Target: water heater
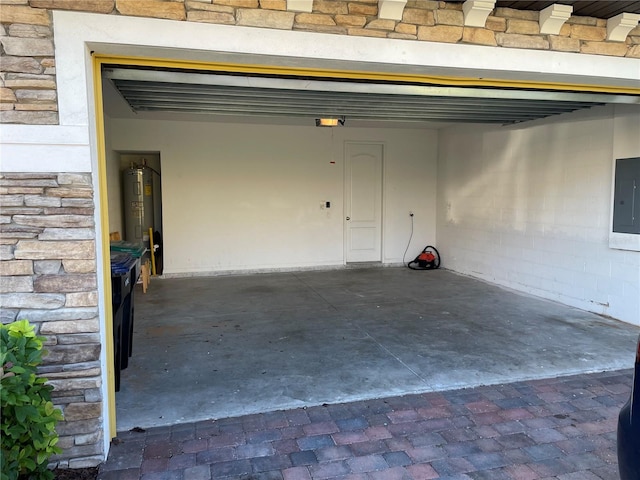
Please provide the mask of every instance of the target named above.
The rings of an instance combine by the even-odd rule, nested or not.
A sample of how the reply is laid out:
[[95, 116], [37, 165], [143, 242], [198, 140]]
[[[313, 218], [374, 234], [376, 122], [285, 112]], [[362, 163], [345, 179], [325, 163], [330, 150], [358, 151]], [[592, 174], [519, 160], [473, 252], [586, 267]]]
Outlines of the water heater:
[[145, 246], [149, 249], [149, 228], [156, 228], [154, 225], [153, 172], [151, 168], [144, 166], [132, 166], [123, 172], [124, 215], [125, 221], [125, 241], [144, 242]]

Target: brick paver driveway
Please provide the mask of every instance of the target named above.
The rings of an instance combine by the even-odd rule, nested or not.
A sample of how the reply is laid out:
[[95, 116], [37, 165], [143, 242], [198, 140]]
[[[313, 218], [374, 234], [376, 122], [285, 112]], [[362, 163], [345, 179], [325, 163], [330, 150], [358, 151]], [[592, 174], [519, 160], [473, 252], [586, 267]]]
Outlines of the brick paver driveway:
[[108, 460], [101, 467], [100, 480], [145, 479], [180, 479], [307, 480], [311, 479], [356, 480], [435, 479], [515, 479], [526, 480], [555, 478], [565, 480], [618, 479], [615, 448], [617, 413], [630, 394], [631, 370], [625, 370], [381, 399], [268, 413], [120, 433], [114, 442]]

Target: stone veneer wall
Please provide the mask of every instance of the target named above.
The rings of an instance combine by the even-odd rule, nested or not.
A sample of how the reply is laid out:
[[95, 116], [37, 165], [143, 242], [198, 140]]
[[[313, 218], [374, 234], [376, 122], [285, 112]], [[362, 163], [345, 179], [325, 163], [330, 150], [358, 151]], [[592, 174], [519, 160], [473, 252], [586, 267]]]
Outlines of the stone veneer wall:
[[100, 354], [101, 350], [97, 287], [93, 190], [89, 174], [43, 173], [4, 173], [0, 178], [0, 313], [3, 324], [18, 319], [26, 319], [35, 324], [38, 332], [46, 337], [47, 354], [40, 370], [54, 387], [53, 401], [64, 412], [65, 420], [57, 427], [63, 454], [51, 460], [62, 467], [96, 466], [103, 458], [102, 402]]
[[606, 21], [602, 19], [572, 16], [562, 28], [559, 35], [540, 35], [537, 11], [496, 8], [488, 18], [484, 28], [463, 27], [462, 3], [431, 0], [408, 0], [402, 21], [378, 19], [378, 0], [314, 0], [312, 13], [286, 12], [286, 0], [0, 0], [2, 12], [0, 30], [2, 48], [0, 66], [0, 123], [27, 124], [58, 124], [55, 77], [54, 44], [51, 25], [51, 10], [56, 9], [170, 19], [180, 21], [200, 22], [338, 34], [437, 42], [461, 43], [511, 48], [537, 49], [625, 57], [640, 58], [640, 26], [631, 31], [624, 42], [606, 42]]

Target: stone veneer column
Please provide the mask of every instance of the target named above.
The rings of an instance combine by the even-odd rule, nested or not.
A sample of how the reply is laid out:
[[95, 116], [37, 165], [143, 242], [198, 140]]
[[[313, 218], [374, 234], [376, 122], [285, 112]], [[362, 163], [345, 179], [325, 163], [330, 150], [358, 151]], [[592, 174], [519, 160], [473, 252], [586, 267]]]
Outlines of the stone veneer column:
[[4, 173], [0, 177], [0, 313], [3, 324], [18, 319], [26, 319], [35, 324], [38, 332], [47, 338], [46, 345], [47, 354], [40, 370], [54, 387], [53, 402], [62, 409], [65, 419], [57, 428], [63, 453], [51, 460], [59, 466], [75, 468], [98, 465], [103, 459], [103, 446], [100, 344], [96, 266], [93, 189], [90, 174], [48, 173]]

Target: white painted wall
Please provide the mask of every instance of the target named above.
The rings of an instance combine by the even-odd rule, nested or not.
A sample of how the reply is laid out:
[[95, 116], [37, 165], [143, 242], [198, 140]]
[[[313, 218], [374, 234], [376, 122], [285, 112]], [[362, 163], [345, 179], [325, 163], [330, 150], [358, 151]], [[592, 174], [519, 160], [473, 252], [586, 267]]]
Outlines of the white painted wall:
[[109, 232], [124, 232], [122, 194], [120, 187], [120, 165], [119, 154], [111, 149], [110, 142], [111, 136], [111, 123], [109, 119], [105, 117], [105, 141], [106, 163], [106, 174], [107, 184], [109, 188], [108, 204]]
[[[435, 240], [437, 131], [428, 130], [321, 128], [317, 127], [131, 120], [111, 119], [110, 144], [112, 149], [120, 151], [159, 151], [162, 159], [162, 177], [165, 274], [201, 274], [225, 271], [284, 269], [344, 265], [344, 214], [343, 151], [344, 140], [384, 143], [383, 244], [383, 263], [400, 263], [410, 235], [410, 210], [415, 213], [414, 241], [407, 255], [413, 258], [424, 245]], [[319, 208], [324, 201], [331, 201], [330, 209]]]
[[619, 111], [608, 106], [511, 127], [458, 127], [442, 130], [439, 135], [437, 240], [447, 268], [587, 310], [612, 316], [630, 323], [640, 324], [640, 253], [609, 248], [611, 216], [612, 163], [617, 155], [639, 155], [637, 120], [640, 109]]

